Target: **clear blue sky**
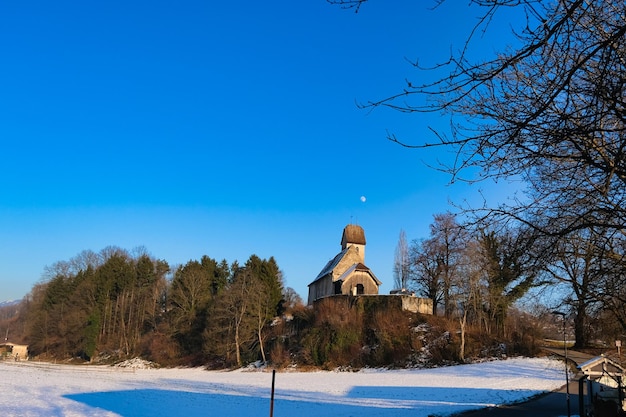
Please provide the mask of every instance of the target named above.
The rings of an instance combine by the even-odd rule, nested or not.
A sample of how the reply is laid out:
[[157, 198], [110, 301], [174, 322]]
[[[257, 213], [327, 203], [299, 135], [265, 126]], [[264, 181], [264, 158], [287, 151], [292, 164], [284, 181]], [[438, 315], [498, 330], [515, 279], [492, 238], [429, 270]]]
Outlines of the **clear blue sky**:
[[[366, 263], [383, 282], [382, 293], [393, 289], [393, 255], [402, 228], [410, 240], [426, 237], [433, 215], [451, 209], [449, 201], [478, 200], [478, 187], [447, 185], [450, 178], [424, 165], [450, 156], [440, 152], [407, 150], [384, 139], [389, 131], [409, 140], [430, 137], [428, 126], [445, 127], [447, 122], [436, 115], [414, 116], [381, 109], [367, 112], [354, 103], [382, 98], [403, 88], [405, 78], [420, 80], [406, 58], [432, 65], [460, 47], [479, 10], [456, 0], [433, 12], [434, 1], [399, 0], [394, 2], [371, 0], [356, 14], [328, 4], [323, 0], [292, 1], [118, 1], [96, 2], [35, 0], [2, 3], [0, 14], [0, 300], [20, 299], [41, 279], [45, 266], [69, 259], [84, 250], [99, 251], [110, 244], [127, 249], [145, 245], [151, 255], [175, 265], [205, 256], [243, 262], [253, 253], [264, 258], [274, 256], [283, 272], [286, 286], [293, 287], [306, 301], [308, 284], [339, 249], [343, 226], [358, 222], [365, 230], [367, 240]], [[493, 53], [493, 44], [485, 40], [485, 52]]]

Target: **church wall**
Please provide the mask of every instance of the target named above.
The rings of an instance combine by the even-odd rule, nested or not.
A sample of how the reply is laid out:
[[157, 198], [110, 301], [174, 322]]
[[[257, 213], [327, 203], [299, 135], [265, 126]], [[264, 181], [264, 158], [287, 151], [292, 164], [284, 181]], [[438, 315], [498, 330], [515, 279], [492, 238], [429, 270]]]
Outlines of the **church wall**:
[[346, 279], [342, 285], [342, 294], [351, 295], [356, 295], [355, 291], [358, 284], [363, 285], [364, 289], [363, 295], [374, 295], [378, 294], [378, 286], [376, 283], [368, 273], [360, 271], [356, 271]]
[[312, 304], [316, 299], [324, 297], [333, 294], [333, 284], [332, 280], [331, 275], [327, 275], [321, 279], [314, 282], [309, 285], [308, 304]]
[[332, 278], [337, 279], [342, 274], [350, 267], [356, 263], [362, 262], [359, 254], [354, 247], [348, 251], [344, 257], [338, 264], [335, 268], [334, 271], [335, 276]]

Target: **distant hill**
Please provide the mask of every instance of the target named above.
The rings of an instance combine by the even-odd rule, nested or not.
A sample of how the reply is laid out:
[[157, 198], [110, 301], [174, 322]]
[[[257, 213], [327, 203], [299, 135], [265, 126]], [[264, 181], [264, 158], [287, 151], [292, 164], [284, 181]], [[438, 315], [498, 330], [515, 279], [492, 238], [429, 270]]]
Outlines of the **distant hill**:
[[4, 301], [0, 302], [0, 308], [7, 307], [19, 304], [21, 300], [7, 300], [9, 301]]

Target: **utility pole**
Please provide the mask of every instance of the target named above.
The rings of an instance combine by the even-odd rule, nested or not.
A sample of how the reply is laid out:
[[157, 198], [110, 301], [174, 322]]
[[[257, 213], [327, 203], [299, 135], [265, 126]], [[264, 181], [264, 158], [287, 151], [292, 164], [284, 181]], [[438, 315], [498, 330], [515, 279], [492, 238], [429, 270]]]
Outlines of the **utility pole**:
[[273, 417], [274, 403], [275, 382], [275, 380], [276, 371], [274, 368], [272, 371], [272, 376], [271, 393], [270, 408], [270, 412], [269, 416], [272, 417]]

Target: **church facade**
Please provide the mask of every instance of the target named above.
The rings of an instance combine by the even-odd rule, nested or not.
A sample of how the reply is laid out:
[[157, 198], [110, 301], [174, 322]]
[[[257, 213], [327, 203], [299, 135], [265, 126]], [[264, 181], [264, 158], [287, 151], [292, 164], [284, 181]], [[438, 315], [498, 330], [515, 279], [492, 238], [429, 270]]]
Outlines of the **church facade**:
[[341, 241], [341, 251], [327, 263], [317, 276], [309, 285], [308, 304], [312, 304], [318, 299], [333, 295], [377, 295], [381, 282], [365, 264], [365, 250], [366, 240], [363, 228], [357, 225], [351, 224], [344, 228]]

